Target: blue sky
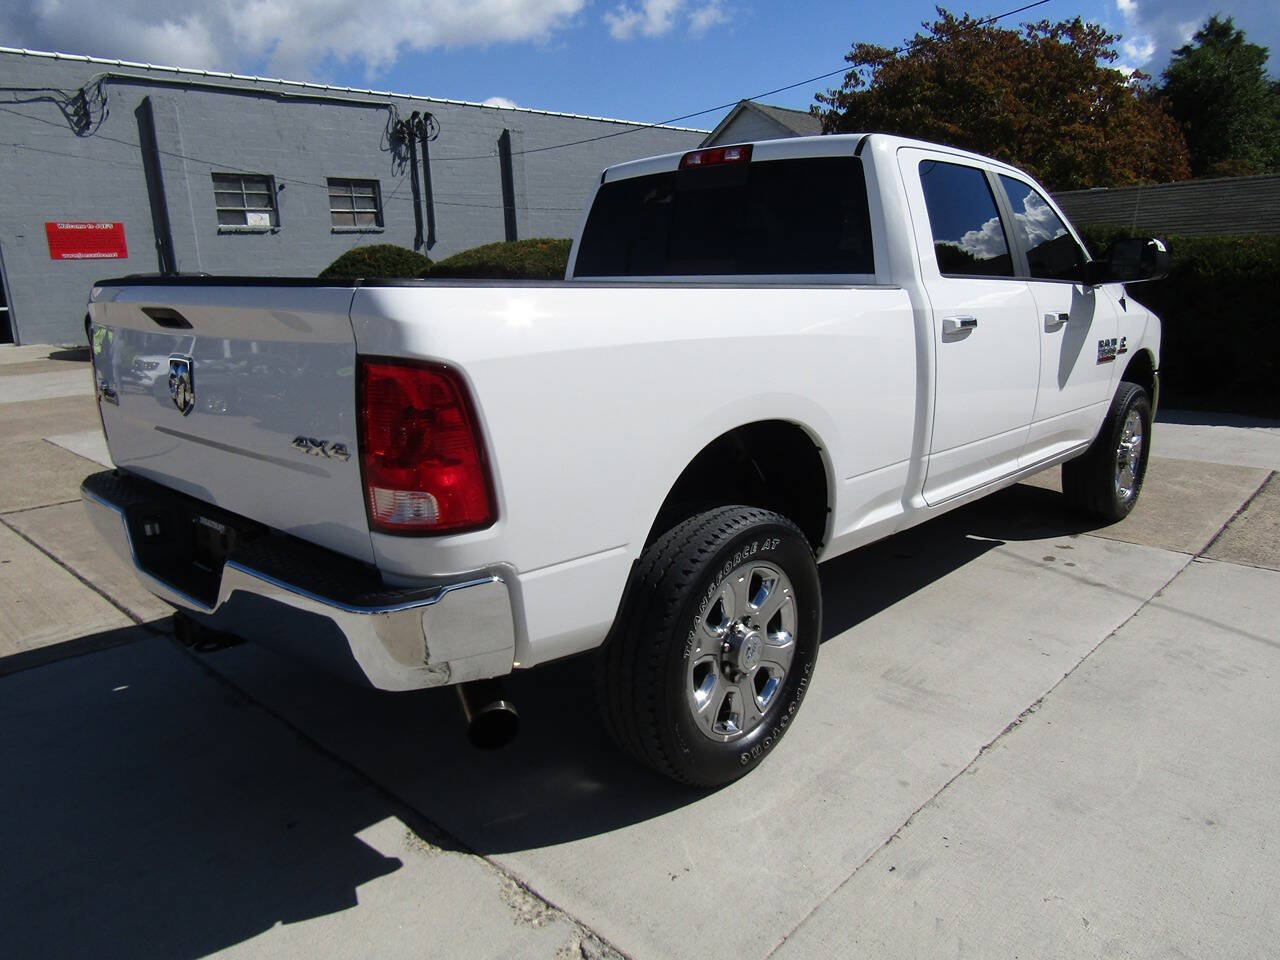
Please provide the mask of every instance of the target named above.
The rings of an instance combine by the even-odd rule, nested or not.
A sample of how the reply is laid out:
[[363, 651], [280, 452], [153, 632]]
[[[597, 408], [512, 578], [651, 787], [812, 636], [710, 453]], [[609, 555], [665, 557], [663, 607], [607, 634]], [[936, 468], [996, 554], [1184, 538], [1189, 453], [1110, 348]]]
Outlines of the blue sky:
[[[152, 0], [114, 0], [105, 16], [100, 0], [11, 0], [0, 13], [0, 44], [301, 79], [477, 101], [499, 98], [521, 106], [655, 122], [757, 94], [842, 67], [843, 56], [857, 40], [896, 45], [935, 15], [930, 2], [857, 4], [794, 0], [367, 0], [195, 0], [169, 4]], [[1122, 34], [1121, 63], [1159, 74], [1172, 50], [1214, 11], [1233, 16], [1254, 42], [1280, 49], [1280, 22], [1273, 0], [1053, 0], [1003, 22], [1008, 26], [1029, 18], [1064, 19], [1080, 15]], [[837, 77], [766, 97], [767, 102], [804, 109]], [[987, 0], [979, 5], [948, 7], [980, 17], [1002, 13], [1028, 0]], [[722, 109], [687, 120], [686, 125], [710, 128], [725, 114]]]

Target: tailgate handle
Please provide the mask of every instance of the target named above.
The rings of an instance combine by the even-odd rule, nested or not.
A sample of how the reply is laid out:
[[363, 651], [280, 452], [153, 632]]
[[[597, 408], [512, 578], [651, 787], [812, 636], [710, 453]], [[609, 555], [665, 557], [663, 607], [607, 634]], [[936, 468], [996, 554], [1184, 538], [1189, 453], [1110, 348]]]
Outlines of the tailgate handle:
[[192, 324], [188, 321], [177, 311], [166, 307], [141, 307], [142, 312], [159, 326], [170, 329], [192, 329]]

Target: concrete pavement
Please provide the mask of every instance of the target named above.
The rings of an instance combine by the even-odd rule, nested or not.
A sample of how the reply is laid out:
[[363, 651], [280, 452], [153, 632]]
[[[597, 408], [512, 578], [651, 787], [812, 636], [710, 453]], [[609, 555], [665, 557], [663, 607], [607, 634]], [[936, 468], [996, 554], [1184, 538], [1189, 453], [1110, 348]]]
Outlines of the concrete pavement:
[[562, 663], [512, 679], [525, 725], [520, 741], [497, 755], [471, 753], [449, 691], [389, 696], [351, 689], [249, 644], [196, 655], [171, 641], [166, 608], [141, 590], [91, 536], [73, 492], [101, 455], [84, 359], [0, 348], [0, 699], [0, 768], [14, 773], [0, 808], [12, 830], [1, 839], [0, 914], [20, 956], [96, 954], [553, 957], [986, 956], [1267, 956], [1276, 937], [1278, 823], [1268, 813], [1280, 786], [1276, 746], [1279, 638], [1280, 425], [1168, 413], [1156, 428], [1148, 487], [1131, 518], [1096, 530], [1063, 508], [1055, 472], [822, 567], [828, 634], [806, 704], [783, 746], [752, 777], [711, 795], [672, 787], [616, 755], [595, 720], [586, 663]]

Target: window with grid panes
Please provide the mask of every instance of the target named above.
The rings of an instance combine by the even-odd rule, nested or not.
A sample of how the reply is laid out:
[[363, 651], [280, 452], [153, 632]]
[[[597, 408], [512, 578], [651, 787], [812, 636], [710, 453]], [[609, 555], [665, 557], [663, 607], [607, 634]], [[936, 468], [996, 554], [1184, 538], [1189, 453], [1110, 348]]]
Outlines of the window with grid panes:
[[331, 226], [336, 227], [383, 227], [383, 220], [378, 181], [340, 178], [328, 178], [328, 184], [331, 218]]
[[273, 177], [262, 175], [213, 173], [213, 179], [218, 226], [277, 227], [279, 222], [276, 205]]

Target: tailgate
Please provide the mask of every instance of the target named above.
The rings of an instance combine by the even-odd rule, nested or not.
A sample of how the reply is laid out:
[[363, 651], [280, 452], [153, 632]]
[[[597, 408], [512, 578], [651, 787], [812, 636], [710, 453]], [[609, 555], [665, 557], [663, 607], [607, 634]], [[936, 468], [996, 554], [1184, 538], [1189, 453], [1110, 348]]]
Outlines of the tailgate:
[[97, 287], [91, 311], [99, 404], [111, 457], [118, 467], [303, 539], [369, 562], [373, 561], [357, 447], [354, 339], [349, 318], [352, 288], [290, 285], [130, 284]]

